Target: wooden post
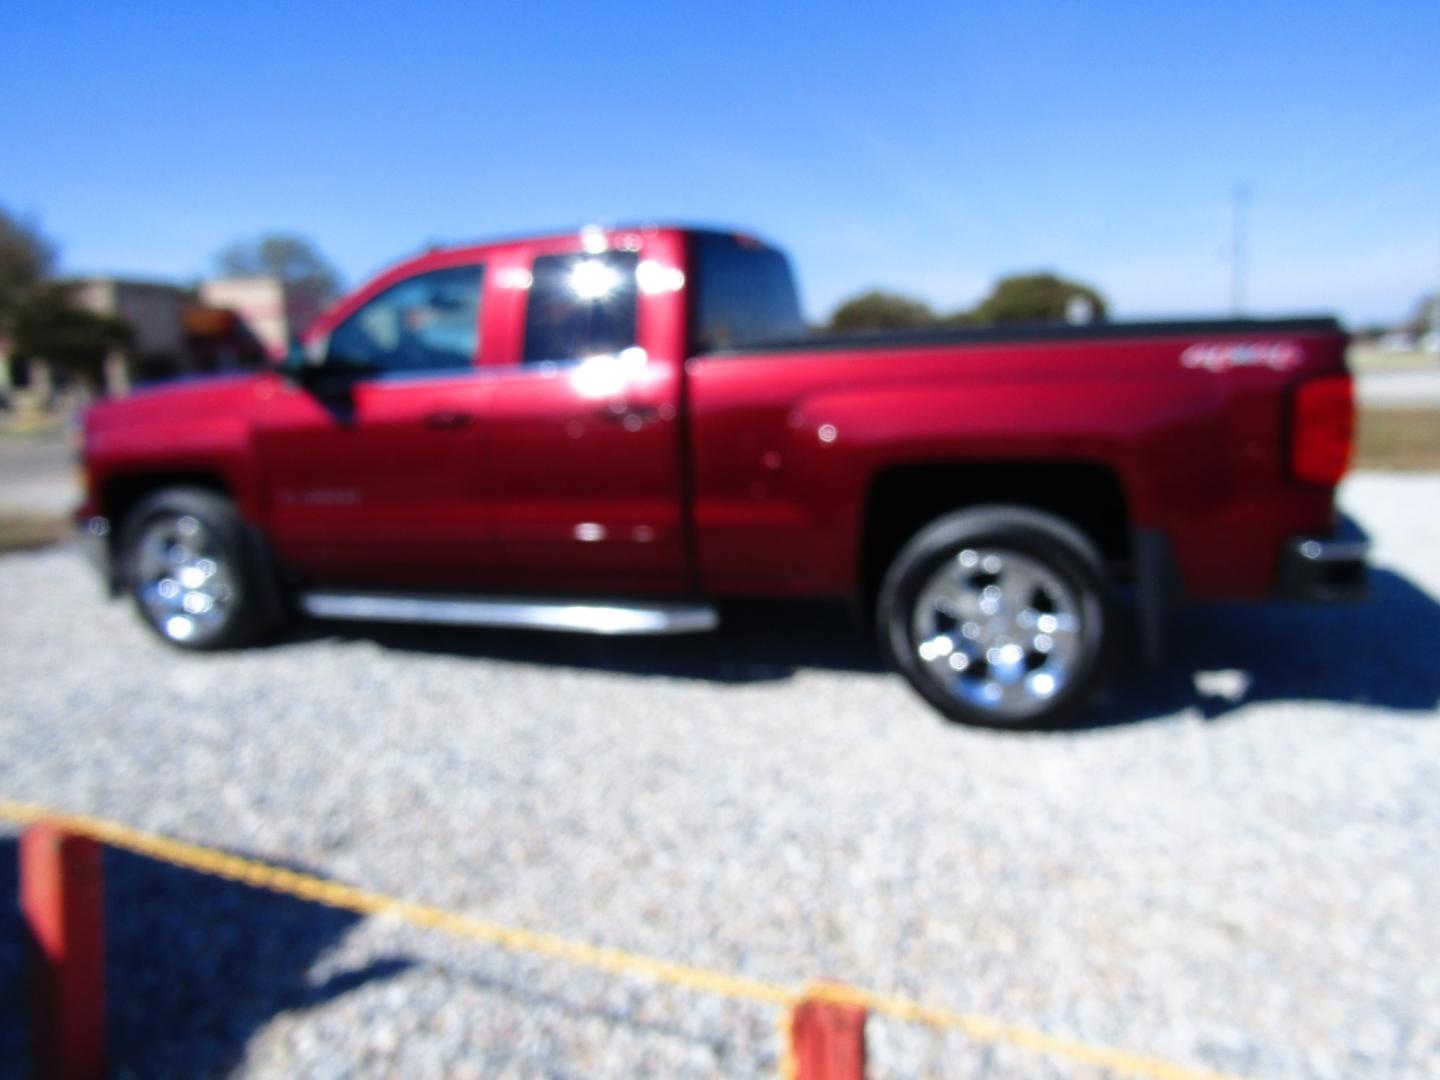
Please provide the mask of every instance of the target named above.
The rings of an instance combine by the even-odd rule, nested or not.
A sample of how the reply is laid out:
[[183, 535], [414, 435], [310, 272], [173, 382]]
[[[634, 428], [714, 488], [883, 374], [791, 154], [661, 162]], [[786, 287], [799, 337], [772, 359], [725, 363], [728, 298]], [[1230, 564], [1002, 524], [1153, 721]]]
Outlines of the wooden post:
[[792, 1050], [796, 1080], [863, 1080], [865, 1065], [865, 1045], [864, 1034], [866, 1010], [863, 1006], [837, 1003], [821, 999], [807, 999], [796, 1005], [792, 1011], [791, 1028]]
[[47, 1080], [95, 1080], [105, 1073], [105, 983], [103, 911], [103, 875], [100, 845], [88, 838], [74, 836], [50, 825], [35, 825], [25, 830], [19, 846], [21, 909], [31, 937], [31, 1003], [36, 1075]]

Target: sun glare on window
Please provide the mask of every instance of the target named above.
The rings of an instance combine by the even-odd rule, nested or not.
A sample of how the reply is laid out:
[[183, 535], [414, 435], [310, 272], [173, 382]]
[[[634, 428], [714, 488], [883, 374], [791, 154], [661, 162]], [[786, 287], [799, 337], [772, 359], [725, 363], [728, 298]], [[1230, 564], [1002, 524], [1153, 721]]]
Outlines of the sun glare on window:
[[615, 269], [599, 259], [586, 259], [576, 263], [571, 271], [570, 286], [573, 292], [582, 299], [593, 301], [603, 300], [613, 292], [620, 285], [620, 275]]

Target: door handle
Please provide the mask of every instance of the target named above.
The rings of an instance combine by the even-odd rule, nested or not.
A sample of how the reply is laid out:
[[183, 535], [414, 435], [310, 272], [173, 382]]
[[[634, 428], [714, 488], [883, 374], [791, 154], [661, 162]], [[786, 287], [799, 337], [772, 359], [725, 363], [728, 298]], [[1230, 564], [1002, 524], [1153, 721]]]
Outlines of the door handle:
[[424, 427], [434, 430], [452, 430], [466, 427], [472, 422], [473, 418], [471, 414], [459, 411], [444, 410], [430, 413], [423, 418]]

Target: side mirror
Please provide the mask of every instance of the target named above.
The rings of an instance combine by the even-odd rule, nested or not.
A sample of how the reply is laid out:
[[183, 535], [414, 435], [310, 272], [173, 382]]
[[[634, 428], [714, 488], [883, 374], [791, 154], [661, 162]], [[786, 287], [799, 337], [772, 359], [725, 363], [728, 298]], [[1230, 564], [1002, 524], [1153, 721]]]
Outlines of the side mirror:
[[[276, 363], [275, 368], [282, 375], [304, 385], [325, 370], [323, 351], [317, 351], [314, 347], [308, 348], [298, 341], [292, 341], [285, 356]], [[319, 347], [323, 350], [323, 341]]]
[[325, 354], [326, 343], [323, 339], [307, 347], [297, 342], [292, 344], [286, 355], [277, 365], [278, 372], [317, 397], [343, 399], [352, 395], [356, 383], [381, 371], [380, 366], [372, 362], [360, 361]]

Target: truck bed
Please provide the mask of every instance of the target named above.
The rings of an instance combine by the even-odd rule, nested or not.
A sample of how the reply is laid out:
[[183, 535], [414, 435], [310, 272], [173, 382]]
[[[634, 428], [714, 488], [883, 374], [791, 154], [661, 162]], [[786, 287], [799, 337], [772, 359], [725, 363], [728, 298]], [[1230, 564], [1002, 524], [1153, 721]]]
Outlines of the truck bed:
[[1083, 324], [1042, 323], [918, 330], [839, 333], [818, 333], [810, 336], [698, 351], [695, 355], [716, 356], [762, 352], [829, 352], [912, 346], [921, 347], [1151, 338], [1226, 336], [1251, 334], [1276, 335], [1344, 333], [1335, 317], [1317, 315], [1264, 319], [1159, 320], [1110, 322], [1102, 320]]

